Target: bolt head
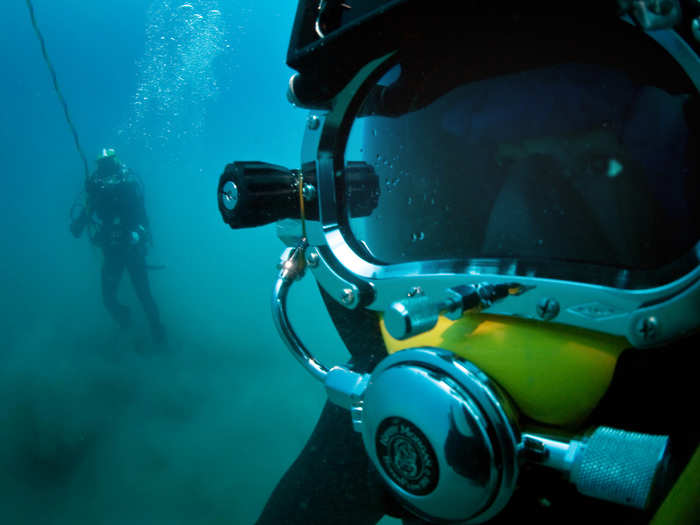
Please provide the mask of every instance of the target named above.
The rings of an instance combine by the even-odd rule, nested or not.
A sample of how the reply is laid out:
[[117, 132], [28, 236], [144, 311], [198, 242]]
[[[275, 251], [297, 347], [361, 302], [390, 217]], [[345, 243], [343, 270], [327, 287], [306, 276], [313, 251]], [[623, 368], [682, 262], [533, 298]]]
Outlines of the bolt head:
[[343, 289], [340, 295], [341, 302], [345, 305], [349, 305], [353, 303], [355, 299], [355, 295], [352, 289], [350, 288], [346, 288], [344, 289]]
[[700, 42], [700, 17], [693, 19], [691, 26], [692, 33], [696, 41]]
[[314, 251], [309, 251], [306, 255], [306, 261], [309, 267], [314, 268], [318, 266], [320, 257], [318, 253]]
[[320, 118], [316, 115], [310, 115], [307, 120], [307, 125], [308, 129], [313, 130], [315, 130], [319, 128], [320, 124]]
[[537, 315], [544, 320], [551, 320], [559, 314], [560, 308], [558, 301], [556, 299], [547, 297], [540, 300], [537, 305], [536, 308]]
[[238, 189], [236, 185], [233, 181], [227, 181], [222, 188], [222, 201], [225, 208], [229, 210], [233, 210], [236, 206], [238, 201]]
[[649, 316], [640, 319], [637, 321], [636, 328], [637, 333], [646, 341], [651, 341], [655, 339], [658, 334], [659, 324], [657, 318], [653, 316]]
[[409, 289], [408, 294], [407, 292], [408, 297], [420, 296], [424, 295], [424, 293], [423, 289], [419, 286], [414, 286]]

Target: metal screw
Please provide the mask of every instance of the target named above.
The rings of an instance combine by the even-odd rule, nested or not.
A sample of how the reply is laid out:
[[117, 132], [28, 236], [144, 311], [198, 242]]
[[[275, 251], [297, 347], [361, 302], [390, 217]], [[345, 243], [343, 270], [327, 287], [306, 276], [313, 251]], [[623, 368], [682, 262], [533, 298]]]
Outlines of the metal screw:
[[316, 115], [310, 115], [307, 120], [307, 125], [308, 129], [313, 130], [315, 130], [319, 128], [320, 124], [320, 118]]
[[238, 189], [233, 181], [227, 181], [222, 188], [222, 200], [224, 205], [227, 210], [232, 210], [236, 207], [238, 199]]
[[309, 251], [306, 255], [306, 261], [309, 267], [314, 268], [318, 266], [320, 257], [318, 253], [314, 251]]
[[420, 296], [424, 295], [424, 293], [423, 289], [419, 286], [414, 286], [409, 289], [408, 294], [407, 292], [408, 297]]
[[692, 33], [696, 41], [700, 42], [700, 17], [693, 19], [691, 26]]
[[352, 289], [350, 288], [346, 288], [342, 290], [340, 297], [342, 303], [346, 305], [349, 305], [353, 303], [355, 299], [355, 295]]
[[560, 310], [559, 302], [552, 298], [542, 298], [538, 303], [536, 307], [536, 311], [538, 316], [544, 320], [550, 320], [557, 316]]
[[650, 341], [655, 339], [658, 333], [658, 320], [653, 316], [640, 319], [637, 323], [636, 326], [637, 333], [646, 341]]

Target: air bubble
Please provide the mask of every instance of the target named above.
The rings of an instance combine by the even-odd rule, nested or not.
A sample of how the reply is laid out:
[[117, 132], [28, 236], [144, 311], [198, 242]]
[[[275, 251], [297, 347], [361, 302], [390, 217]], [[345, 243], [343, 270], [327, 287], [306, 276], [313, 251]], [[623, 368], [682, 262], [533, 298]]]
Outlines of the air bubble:
[[624, 170], [623, 166], [620, 162], [613, 158], [611, 158], [608, 162], [607, 176], [610, 178], [614, 178], [618, 176]]
[[[153, 0], [147, 10], [145, 50], [137, 65], [140, 82], [133, 99], [132, 113], [124, 127], [129, 131], [129, 140], [144, 141], [146, 149], [152, 149], [155, 144], [166, 144], [161, 140], [172, 136], [185, 138], [199, 133], [203, 129], [207, 102], [218, 94], [219, 89], [214, 76], [213, 60], [229, 46], [219, 7], [219, 0], [201, 0], [196, 3], [198, 12], [194, 11], [193, 2], [175, 3]], [[173, 117], [171, 129], [164, 123], [169, 117]]]

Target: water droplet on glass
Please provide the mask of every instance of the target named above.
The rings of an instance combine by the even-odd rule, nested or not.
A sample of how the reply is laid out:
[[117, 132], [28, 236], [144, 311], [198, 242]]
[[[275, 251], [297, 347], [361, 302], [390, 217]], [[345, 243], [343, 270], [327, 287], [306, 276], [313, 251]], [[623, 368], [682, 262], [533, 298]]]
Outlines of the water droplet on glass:
[[611, 178], [617, 177], [624, 170], [623, 166], [620, 162], [613, 158], [611, 158], [608, 162], [607, 176]]

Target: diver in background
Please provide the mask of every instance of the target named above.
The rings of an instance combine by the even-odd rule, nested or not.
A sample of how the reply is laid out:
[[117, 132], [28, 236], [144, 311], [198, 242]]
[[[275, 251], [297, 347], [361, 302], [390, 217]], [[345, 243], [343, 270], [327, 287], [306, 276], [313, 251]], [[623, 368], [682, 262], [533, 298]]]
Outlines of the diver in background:
[[104, 257], [101, 277], [103, 302], [109, 313], [122, 328], [129, 327], [131, 320], [129, 307], [118, 302], [117, 291], [124, 268], [128, 271], [136, 294], [146, 313], [154, 342], [161, 343], [165, 341], [165, 331], [160, 319], [158, 308], [151, 294], [146, 261], [147, 245], [153, 243], [146, 213], [142, 186], [131, 170], [119, 161], [114, 150], [105, 148], [97, 159], [97, 170], [85, 181], [86, 205], [77, 216], [72, 218], [70, 231], [77, 239], [87, 227], [92, 243], [102, 248]]
[[[322, 382], [330, 397], [306, 445], [274, 489], [257, 525], [374, 524], [389, 514], [409, 523], [697, 523], [700, 507], [696, 356], [700, 343], [700, 147], [698, 31], [700, 5], [667, 1], [560, 3], [373, 1], [300, 0], [286, 63], [298, 72], [290, 79], [288, 97], [297, 106], [311, 109], [301, 159], [303, 182], [316, 187], [319, 213], [296, 230], [288, 221], [277, 225], [288, 250], [274, 291], [273, 310], [282, 337], [305, 369]], [[306, 263], [317, 280], [326, 308], [352, 358], [346, 368], [321, 366], [297, 338], [284, 315], [287, 286], [304, 272]], [[232, 229], [269, 219], [257, 210], [270, 192], [260, 191], [259, 201], [245, 201], [270, 174], [251, 164], [240, 177], [241, 165], [228, 167], [219, 182], [219, 209]], [[352, 162], [370, 164], [378, 176], [378, 200], [370, 216], [351, 213], [358, 200], [370, 200], [372, 192], [352, 187]], [[299, 209], [310, 208], [298, 181]], [[645, 476], [632, 472], [649, 461]]]

